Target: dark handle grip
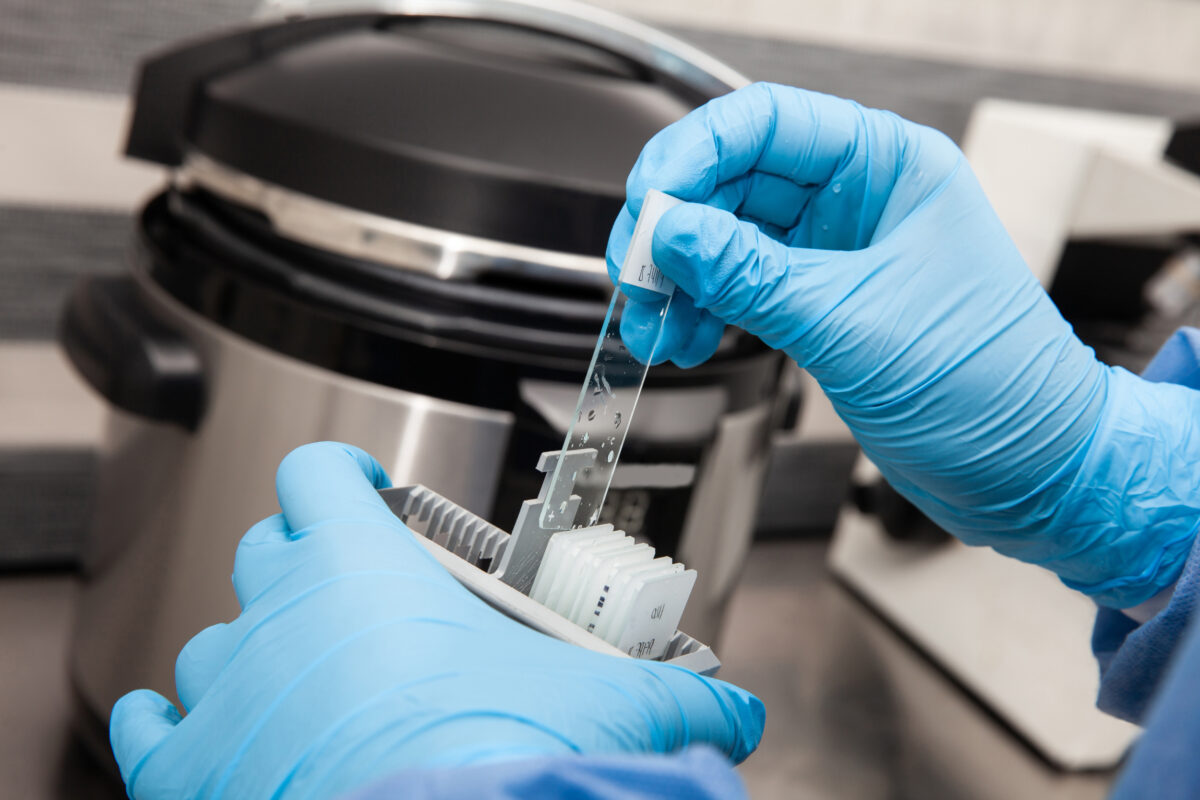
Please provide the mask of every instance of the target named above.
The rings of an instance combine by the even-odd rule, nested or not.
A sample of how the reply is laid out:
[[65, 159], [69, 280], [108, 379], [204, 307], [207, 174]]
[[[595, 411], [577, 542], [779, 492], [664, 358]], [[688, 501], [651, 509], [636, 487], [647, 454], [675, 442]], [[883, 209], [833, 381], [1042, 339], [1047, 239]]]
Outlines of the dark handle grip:
[[85, 277], [75, 284], [59, 326], [59, 341], [73, 365], [92, 387], [117, 408], [153, 420], [176, 424], [188, 430], [196, 430], [203, 414], [205, 397], [202, 362], [197, 351], [184, 337], [151, 314], [140, 297], [132, 277]]

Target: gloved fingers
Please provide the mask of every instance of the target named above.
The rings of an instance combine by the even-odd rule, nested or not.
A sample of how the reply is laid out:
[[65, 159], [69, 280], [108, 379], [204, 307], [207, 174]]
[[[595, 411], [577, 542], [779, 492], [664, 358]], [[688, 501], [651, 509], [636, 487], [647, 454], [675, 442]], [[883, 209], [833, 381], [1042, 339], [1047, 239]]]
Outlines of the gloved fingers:
[[283, 459], [277, 473], [276, 488], [281, 510], [288, 526], [295, 536], [300, 536], [305, 528], [329, 521], [371, 521], [400, 527], [398, 521], [376, 490], [390, 486], [390, 481], [382, 467], [367, 453], [354, 446], [333, 442], [320, 442], [302, 446], [294, 450]]
[[702, 677], [720, 709], [719, 713], [706, 718], [693, 719], [693, 732], [725, 751], [736, 764], [744, 761], [758, 746], [761, 741], [765, 726], [765, 706], [756, 696], [739, 687], [721, 680]]
[[752, 224], [738, 220], [733, 214], [703, 205], [690, 203], [668, 210], [656, 228], [653, 244], [654, 262], [685, 292], [694, 298], [697, 307], [707, 310], [728, 324], [734, 324], [761, 338], [773, 347], [782, 347], [806, 322], [801, 318], [804, 304], [820, 301], [817, 297], [809, 298], [799, 285], [813, 280], [811, 269], [828, 266], [842, 253], [807, 251], [809, 258], [804, 274], [792, 268], [793, 251], [765, 234]]
[[663, 297], [661, 293], [644, 287], [620, 282], [620, 272], [637, 222], [624, 206], [613, 228], [610, 232], [609, 242], [606, 254], [606, 266], [610, 279], [628, 299], [638, 302], [661, 305]]
[[810, 204], [801, 220], [785, 234], [776, 238], [788, 247], [827, 250], [847, 250], [858, 249], [860, 232], [857, 224], [846, 225], [847, 220], [836, 212], [831, 215], [828, 205], [818, 201]]
[[242, 538], [235, 553], [233, 583], [239, 605], [243, 609], [278, 577], [283, 556], [292, 540], [292, 532], [283, 514], [275, 514], [255, 524]]
[[823, 186], [831, 181], [861, 141], [864, 110], [853, 102], [813, 92], [759, 82], [713, 100], [658, 133], [644, 148], [626, 183], [628, 206], [637, 213], [648, 189], [654, 188], [690, 202], [704, 202], [721, 184], [755, 170], [784, 178], [802, 186]]
[[619, 285], [619, 275], [637, 222], [626, 204], [621, 210], [610, 232], [606, 252], [606, 266], [610, 280], [615, 285]]
[[180, 702], [186, 711], [191, 711], [208, 690], [217, 676], [225, 667], [238, 643], [237, 633], [229, 624], [218, 623], [203, 630], [192, 638], [178, 654], [175, 669], [175, 683]]
[[738, 217], [771, 226], [780, 233], [787, 231], [796, 225], [810, 200], [817, 191], [819, 187], [798, 184], [791, 180], [755, 170], [737, 177], [718, 186], [714, 195], [702, 201], [707, 205], [734, 212]]
[[[755, 223], [767, 234], [782, 241], [790, 237], [817, 189], [815, 186], [799, 185], [789, 180], [756, 171], [737, 177], [718, 186], [715, 191], [698, 201], [717, 208], [733, 212], [742, 218]], [[606, 266], [610, 279], [615, 285], [619, 283], [619, 274], [637, 222], [627, 203], [622, 208], [610, 232], [606, 254]]]
[[739, 219], [754, 226], [764, 233], [766, 236], [779, 242], [783, 242], [791, 236], [791, 231], [783, 228], [775, 224], [747, 215], [738, 215]]
[[622, 209], [610, 232], [606, 253], [606, 268], [610, 279], [614, 285], [619, 286], [628, 298], [642, 302], [656, 302], [663, 296], [659, 293], [639, 286], [621, 283], [620, 275], [637, 222], [626, 204]]
[[[705, 362], [715, 354], [721, 341], [725, 328], [725, 323], [706, 310], [700, 310], [697, 323], [688, 342], [670, 358], [680, 368], [691, 368]], [[676, 301], [686, 295], [679, 291], [676, 296]]]
[[[708, 312], [697, 309], [692, 298], [682, 291], [675, 291], [663, 326], [663, 333], [654, 353], [654, 365], [669, 360], [684, 368], [692, 367], [704, 362], [716, 351], [725, 324]], [[652, 345], [650, 332], [657, 321], [656, 306], [628, 302], [625, 307], [620, 329], [623, 342], [629, 347], [634, 356], [644, 363]], [[610, 235], [606, 259], [610, 279], [617, 284], [619, 271], [636, 222], [627, 207], [623, 207]]]
[[620, 324], [622, 341], [639, 362], [657, 365], [663, 363], [688, 346], [701, 314], [688, 296], [677, 292], [672, 299], [665, 318], [662, 320], [662, 308], [665, 298], [656, 303], [644, 303], [630, 300], [625, 304]]
[[[666, 750], [673, 750], [693, 743], [706, 743], [724, 752], [735, 762], [742, 762], [756, 749], [762, 738], [765, 722], [765, 706], [756, 696], [734, 685], [717, 679], [700, 676], [685, 669], [651, 662], [648, 666], [660, 682], [665, 695], [651, 700], [651, 707], [667, 715], [658, 722], [664, 732], [677, 732], [683, 738], [663, 741]], [[674, 714], [681, 714], [681, 718], [673, 719]]]
[[[888, 206], [886, 199], [892, 195], [876, 191], [868, 196], [870, 179], [862, 179], [854, 185], [819, 193], [809, 202], [797, 223], [784, 234], [772, 236], [788, 246], [798, 248], [845, 251], [865, 249], [880, 229], [880, 217]], [[847, 180], [847, 184], [855, 182]]]
[[[273, 586], [276, 579], [286, 574], [296, 579], [289, 584], [292, 590], [307, 582], [323, 580], [335, 574], [366, 569], [398, 569], [414, 576], [420, 574], [457, 585], [435, 558], [416, 541], [416, 536], [393, 513], [376, 490], [389, 487], [391, 482], [381, 466], [369, 454], [354, 446], [333, 442], [323, 442], [299, 447], [283, 459], [277, 474], [277, 492], [283, 516], [291, 533], [292, 547], [273, 564], [264, 568], [253, 582], [262, 587]], [[294, 548], [302, 542], [313, 545], [309, 548]]]
[[150, 690], [142, 689], [128, 693], [117, 701], [111, 713], [109, 729], [110, 741], [123, 780], [129, 788], [130, 796], [134, 796], [134, 783], [142, 765], [171, 733], [182, 718], [177, 709], [161, 695]]

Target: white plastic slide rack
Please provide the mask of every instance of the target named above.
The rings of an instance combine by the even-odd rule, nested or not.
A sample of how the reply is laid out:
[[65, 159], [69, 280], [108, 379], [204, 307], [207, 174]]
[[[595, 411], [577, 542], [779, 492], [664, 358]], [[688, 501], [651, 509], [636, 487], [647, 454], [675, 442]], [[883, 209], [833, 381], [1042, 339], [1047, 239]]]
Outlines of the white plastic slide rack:
[[381, 490], [380, 495], [446, 569], [473, 593], [507, 615], [536, 630], [569, 643], [612, 655], [660, 660], [712, 676], [721, 663], [709, 647], [676, 629], [697, 574], [666, 557], [655, 558], [654, 550], [606, 524], [564, 531], [542, 528], [540, 513], [547, 502], [578, 504], [578, 496], [549, 497], [572, 489], [568, 482], [550, 480], [561, 460], [563, 469], [574, 473], [596, 460], [596, 449], [542, 453], [537, 468], [547, 475], [538, 498], [525, 501], [511, 535], [422, 485]]

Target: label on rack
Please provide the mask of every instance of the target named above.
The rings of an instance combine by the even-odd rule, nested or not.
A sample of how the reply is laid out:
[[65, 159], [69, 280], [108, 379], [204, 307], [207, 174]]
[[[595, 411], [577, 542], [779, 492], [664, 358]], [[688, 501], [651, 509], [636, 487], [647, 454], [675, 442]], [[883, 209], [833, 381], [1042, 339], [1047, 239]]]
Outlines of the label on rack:
[[693, 569], [650, 579], [641, 586], [628, 619], [620, 633], [616, 646], [634, 658], [660, 658], [676, 631], [697, 576]]
[[665, 211], [684, 202], [654, 189], [648, 191], [635, 227], [619, 277], [622, 284], [637, 286], [664, 295], [672, 295], [676, 285], [652, 262], [652, 241], [654, 229]]

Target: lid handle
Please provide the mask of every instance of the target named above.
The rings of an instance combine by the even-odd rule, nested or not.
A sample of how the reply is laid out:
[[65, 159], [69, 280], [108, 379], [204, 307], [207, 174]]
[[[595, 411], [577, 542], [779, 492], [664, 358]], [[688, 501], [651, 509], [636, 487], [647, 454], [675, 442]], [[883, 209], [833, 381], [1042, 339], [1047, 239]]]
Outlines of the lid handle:
[[255, 15], [263, 19], [307, 17], [366, 10], [397, 16], [450, 17], [515, 24], [591, 43], [665, 74], [707, 98], [723, 94], [748, 84], [749, 80], [729, 66], [698, 49], [651, 27], [611, 12], [571, 0], [367, 0], [264, 0]]

